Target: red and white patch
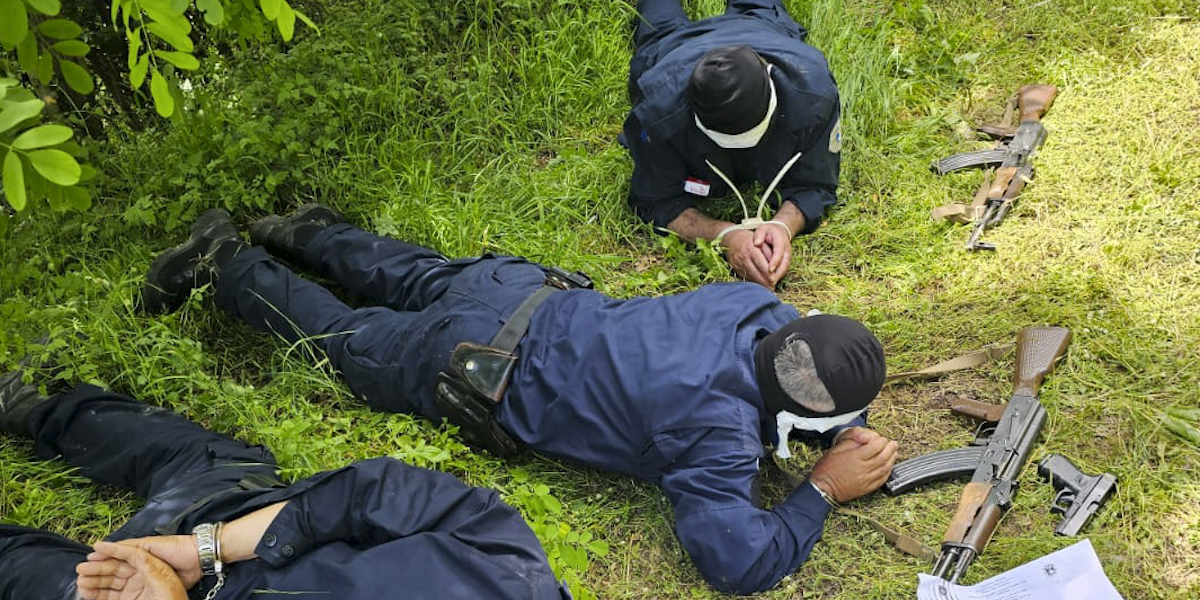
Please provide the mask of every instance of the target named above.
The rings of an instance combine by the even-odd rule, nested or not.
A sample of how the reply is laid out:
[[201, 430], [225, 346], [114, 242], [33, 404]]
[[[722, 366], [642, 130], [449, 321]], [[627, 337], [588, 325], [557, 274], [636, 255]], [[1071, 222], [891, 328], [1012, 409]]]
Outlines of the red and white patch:
[[691, 177], [689, 177], [685, 180], [684, 191], [690, 194], [706, 197], [709, 195], [711, 188], [710, 182]]

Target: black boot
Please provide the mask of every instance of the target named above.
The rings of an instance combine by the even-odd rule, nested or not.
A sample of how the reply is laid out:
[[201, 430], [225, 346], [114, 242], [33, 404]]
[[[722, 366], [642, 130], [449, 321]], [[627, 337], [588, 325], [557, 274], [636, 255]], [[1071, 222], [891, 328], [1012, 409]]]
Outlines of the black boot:
[[297, 263], [302, 259], [304, 250], [310, 240], [323, 229], [334, 224], [346, 222], [345, 218], [332, 208], [317, 204], [307, 204], [286, 216], [271, 215], [255, 221], [250, 227], [250, 240], [255, 245], [265, 247], [271, 254]]
[[222, 209], [210, 209], [199, 216], [191, 228], [191, 235], [187, 241], [160, 254], [151, 265], [141, 295], [142, 309], [152, 313], [167, 313], [178, 309], [186, 300], [192, 290], [212, 282], [220, 266], [248, 246], [242, 239], [228, 212]]
[[28, 424], [29, 416], [33, 409], [45, 402], [49, 401], [48, 397], [41, 394], [36, 385], [23, 383], [23, 370], [20, 369], [0, 375], [0, 431], [26, 436], [29, 435]]

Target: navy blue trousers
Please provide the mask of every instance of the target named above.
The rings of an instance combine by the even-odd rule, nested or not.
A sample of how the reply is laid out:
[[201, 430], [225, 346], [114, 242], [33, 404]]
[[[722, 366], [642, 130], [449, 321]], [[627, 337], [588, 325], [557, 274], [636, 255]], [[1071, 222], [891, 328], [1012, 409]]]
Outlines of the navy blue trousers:
[[[275, 458], [265, 449], [239, 442], [206, 430], [170, 411], [137, 403], [133, 399], [88, 385], [81, 385], [34, 410], [29, 425], [39, 459], [60, 457], [86, 477], [136, 493], [147, 501], [143, 509], [107, 539], [113, 540], [190, 531], [196, 524], [228, 519], [257, 507], [264, 492], [284, 486], [276, 476]], [[84, 560], [90, 547], [46, 531], [11, 525], [0, 525], [0, 600], [74, 600], [74, 566]]]
[[217, 306], [255, 327], [273, 332], [290, 342], [310, 341], [320, 348], [353, 392], [370, 406], [383, 411], [419, 414], [438, 422], [446, 416], [432, 397], [438, 372], [447, 367], [451, 352], [460, 341], [487, 344], [514, 310], [546, 280], [543, 268], [516, 257], [490, 257], [452, 260], [423, 247], [371, 234], [344, 223], [325, 228], [307, 244], [301, 266], [333, 281], [370, 306], [353, 308], [322, 286], [298, 276], [259, 247], [243, 251], [222, 266], [216, 285]]
[[[639, 48], [658, 39], [676, 29], [691, 24], [679, 0], [641, 0], [638, 7], [640, 18], [634, 34], [634, 48]], [[725, 14], [741, 14], [760, 17], [770, 20], [777, 20], [781, 15], [788, 16], [780, 0], [729, 0]]]

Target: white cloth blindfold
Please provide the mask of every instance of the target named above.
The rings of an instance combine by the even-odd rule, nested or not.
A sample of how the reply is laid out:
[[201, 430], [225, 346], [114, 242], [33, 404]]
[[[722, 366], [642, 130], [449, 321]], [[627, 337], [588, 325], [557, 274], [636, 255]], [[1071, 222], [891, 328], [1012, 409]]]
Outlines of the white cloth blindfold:
[[702, 132], [719, 146], [728, 149], [740, 149], [751, 148], [757, 145], [764, 135], [768, 128], [777, 106], [777, 98], [774, 83], [770, 76], [773, 65], [767, 65], [767, 72], [771, 94], [769, 101], [768, 109], [763, 119], [759, 124], [747, 131], [739, 134], [728, 134], [708, 129], [700, 120], [698, 116], [694, 116], [695, 123]]
[[776, 416], [779, 440], [776, 446], [775, 455], [782, 460], [792, 457], [788, 444], [788, 437], [793, 430], [810, 431], [824, 433], [838, 427], [852, 422], [866, 411], [865, 407], [857, 411], [828, 417], [802, 417], [787, 411], [780, 411]]

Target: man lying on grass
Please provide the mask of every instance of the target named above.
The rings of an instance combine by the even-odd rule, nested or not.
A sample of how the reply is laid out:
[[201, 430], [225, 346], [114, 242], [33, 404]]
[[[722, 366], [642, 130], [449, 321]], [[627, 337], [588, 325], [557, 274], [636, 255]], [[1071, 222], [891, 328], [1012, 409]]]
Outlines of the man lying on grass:
[[93, 549], [47, 531], [0, 523], [0, 600], [77, 600], [149, 600], [187, 600], [187, 589], [207, 600], [259, 600], [316, 597], [344, 600], [487, 598], [561, 600], [570, 596], [559, 588], [539, 542], [518, 512], [500, 501], [495, 492], [466, 485], [450, 475], [413, 467], [392, 459], [367, 460], [286, 485], [277, 477], [275, 460], [268, 451], [210, 432], [174, 413], [87, 384], [43, 396], [36, 385], [24, 383], [21, 370], [0, 375], [0, 431], [33, 438], [39, 458], [60, 457], [92, 479], [138, 493], [147, 503], [130, 521]]
[[[799, 567], [819, 539], [832, 503], [851, 500], [879, 488], [895, 463], [896, 444], [865, 427], [865, 410], [881, 388], [885, 371], [882, 345], [864, 326], [848, 318], [825, 315], [804, 318], [761, 285], [745, 282], [706, 285], [692, 292], [657, 298], [613, 299], [582, 286], [582, 279], [514, 257], [497, 256], [452, 260], [426, 248], [367, 233], [348, 224], [332, 209], [310, 205], [287, 217], [268, 217], [250, 226], [251, 246], [243, 242], [225, 210], [209, 210], [194, 223], [189, 240], [159, 256], [151, 266], [142, 299], [147, 310], [166, 311], [179, 307], [197, 285], [213, 281], [219, 307], [247, 322], [293, 342], [308, 339], [320, 347], [354, 392], [377, 410], [420, 414], [436, 422], [451, 420], [476, 442], [502, 453], [524, 447], [545, 455], [631, 475], [660, 485], [674, 506], [676, 534], [704, 577], [719, 590], [744, 594], [768, 589]], [[833, 448], [814, 465], [810, 478], [774, 507], [761, 509], [754, 492], [765, 443], [783, 448], [793, 427]], [[327, 277], [373, 306], [354, 310], [321, 286], [298, 277], [271, 254]]]
[[[807, 33], [788, 13], [781, 0], [729, 0], [723, 15], [691, 22], [678, 0], [640, 0], [628, 86], [632, 107], [621, 138], [634, 162], [628, 202], [640, 218], [690, 241], [697, 239], [720, 241], [730, 265], [739, 276], [773, 289], [790, 267], [792, 236], [816, 231], [827, 208], [836, 202], [842, 141], [838, 90], [823, 54], [804, 42]], [[695, 206], [698, 199], [722, 197], [753, 181], [779, 191], [778, 196], [765, 189], [763, 199], [777, 210], [771, 220], [735, 224], [706, 215]]]

